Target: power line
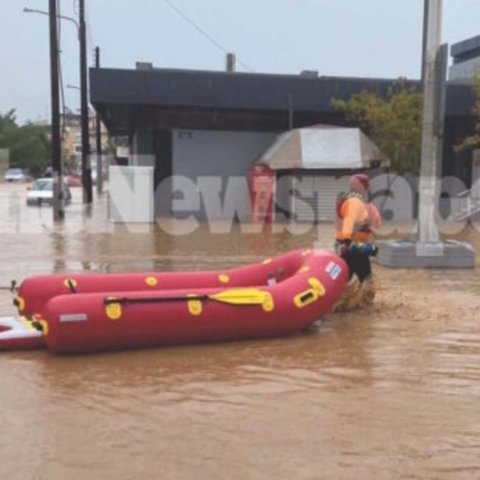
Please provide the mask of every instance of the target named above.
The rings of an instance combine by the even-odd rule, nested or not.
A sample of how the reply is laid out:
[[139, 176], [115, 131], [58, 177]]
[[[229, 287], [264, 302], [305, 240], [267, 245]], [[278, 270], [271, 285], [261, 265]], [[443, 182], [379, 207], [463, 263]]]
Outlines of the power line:
[[[185, 13], [181, 10], [170, 0], [164, 0], [164, 2], [186, 21], [196, 29], [200, 33], [206, 38], [215, 46], [220, 50], [227, 54], [231, 52], [227, 49], [222, 45], [202, 28], [196, 23]], [[253, 69], [251, 69], [248, 65], [243, 62], [237, 57], [238, 63], [244, 67], [248, 71], [253, 73]]]

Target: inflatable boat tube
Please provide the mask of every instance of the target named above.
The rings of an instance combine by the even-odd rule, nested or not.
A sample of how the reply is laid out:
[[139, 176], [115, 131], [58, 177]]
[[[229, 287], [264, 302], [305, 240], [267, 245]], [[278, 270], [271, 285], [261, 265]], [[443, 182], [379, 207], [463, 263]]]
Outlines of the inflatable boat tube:
[[41, 331], [43, 342], [49, 350], [60, 353], [91, 352], [168, 345], [270, 337], [289, 335], [302, 330], [330, 311], [342, 293], [348, 277], [347, 267], [338, 256], [327, 252], [305, 250], [292, 252], [257, 264], [225, 271], [205, 272], [53, 275], [28, 278], [20, 285], [16, 302], [20, 313], [34, 319], [34, 327]]

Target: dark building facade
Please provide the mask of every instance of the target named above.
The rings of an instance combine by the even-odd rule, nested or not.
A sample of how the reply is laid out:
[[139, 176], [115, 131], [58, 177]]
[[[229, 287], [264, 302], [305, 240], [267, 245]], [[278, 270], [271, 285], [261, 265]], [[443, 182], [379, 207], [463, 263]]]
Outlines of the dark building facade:
[[449, 78], [450, 82], [466, 83], [470, 83], [476, 70], [480, 69], [480, 35], [465, 40], [452, 45], [450, 51], [453, 62], [452, 66], [450, 67]]
[[[203, 147], [216, 138], [214, 134], [208, 141], [208, 132], [218, 131], [257, 134], [255, 141], [259, 149], [264, 148], [279, 132], [320, 123], [346, 125], [345, 117], [331, 106], [332, 98], [347, 99], [353, 94], [366, 90], [384, 96], [395, 80], [339, 77], [324, 77], [309, 73], [302, 75], [279, 75], [162, 69], [145, 68], [133, 70], [109, 69], [90, 69], [91, 101], [112, 136], [126, 136], [132, 153], [141, 155], [142, 160], [155, 169], [155, 184], [174, 174], [176, 169], [176, 144], [202, 131]], [[442, 175], [458, 177], [468, 188], [472, 180], [472, 152], [456, 153], [453, 147], [473, 129], [472, 108], [475, 96], [469, 85], [451, 82], [447, 84]], [[233, 143], [238, 148], [246, 143], [238, 138]], [[249, 155], [257, 154], [255, 149], [249, 149]], [[223, 153], [228, 160], [228, 145]]]

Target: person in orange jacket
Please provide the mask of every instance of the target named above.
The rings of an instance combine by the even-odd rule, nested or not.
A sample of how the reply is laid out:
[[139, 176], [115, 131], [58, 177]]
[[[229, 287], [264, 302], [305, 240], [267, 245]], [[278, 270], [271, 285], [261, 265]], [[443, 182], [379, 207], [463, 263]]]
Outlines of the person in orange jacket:
[[337, 201], [336, 239], [335, 244], [335, 250], [345, 261], [349, 267], [350, 278], [355, 274], [361, 283], [370, 278], [372, 274], [370, 256], [377, 255], [377, 247], [372, 243], [373, 237], [373, 229], [381, 228], [381, 216], [374, 204], [368, 202], [370, 182], [369, 177], [364, 174], [354, 174], [349, 179], [349, 191], [341, 195]]

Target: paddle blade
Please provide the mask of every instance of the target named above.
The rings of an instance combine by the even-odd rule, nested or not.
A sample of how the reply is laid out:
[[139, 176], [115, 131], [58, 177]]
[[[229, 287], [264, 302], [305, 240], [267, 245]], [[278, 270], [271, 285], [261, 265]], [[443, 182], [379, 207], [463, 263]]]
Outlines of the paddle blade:
[[225, 290], [209, 296], [210, 299], [223, 303], [235, 305], [261, 305], [266, 311], [270, 311], [274, 309], [273, 298], [269, 292], [260, 290], [255, 288], [239, 288], [237, 289], [233, 289]]

